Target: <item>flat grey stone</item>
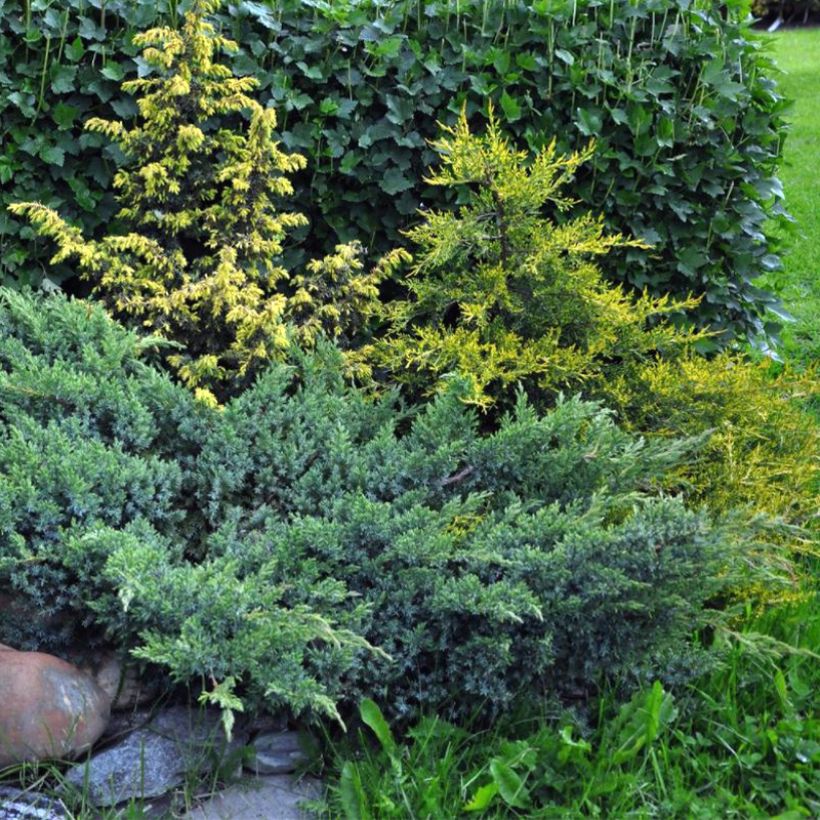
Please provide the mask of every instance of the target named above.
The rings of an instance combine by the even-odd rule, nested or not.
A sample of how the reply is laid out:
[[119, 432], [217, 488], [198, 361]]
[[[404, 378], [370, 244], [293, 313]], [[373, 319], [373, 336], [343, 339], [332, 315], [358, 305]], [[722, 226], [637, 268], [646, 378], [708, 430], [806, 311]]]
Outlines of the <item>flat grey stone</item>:
[[185, 816], [185, 820], [305, 820], [315, 816], [299, 806], [302, 801], [318, 799], [321, 795], [321, 786], [318, 780], [308, 778], [297, 781], [286, 775], [272, 775], [256, 778], [249, 783], [236, 784], [213, 796]]
[[0, 787], [0, 820], [65, 820], [68, 816], [64, 806], [60, 801], [41, 794], [12, 788]]
[[251, 748], [254, 754], [253, 758], [245, 764], [246, 768], [258, 774], [287, 774], [293, 772], [307, 759], [300, 745], [298, 732], [285, 731], [284, 732], [268, 733], [257, 736], [251, 743]]
[[73, 766], [66, 774], [66, 780], [80, 790], [87, 790], [90, 801], [97, 806], [110, 806], [135, 798], [149, 798], [163, 795], [181, 783], [186, 772], [203, 769], [215, 759], [243, 745], [243, 740], [236, 738], [228, 748], [216, 712], [193, 711], [182, 707], [172, 707], [161, 712], [147, 725], [135, 730], [111, 747], [95, 755], [84, 763]]

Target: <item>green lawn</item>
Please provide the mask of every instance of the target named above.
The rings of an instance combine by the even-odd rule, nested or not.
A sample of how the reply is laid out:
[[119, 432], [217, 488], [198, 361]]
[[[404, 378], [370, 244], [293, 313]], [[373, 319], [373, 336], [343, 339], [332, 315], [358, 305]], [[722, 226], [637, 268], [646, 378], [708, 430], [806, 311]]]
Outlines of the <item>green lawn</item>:
[[820, 361], [820, 28], [805, 28], [778, 32], [773, 38], [773, 51], [777, 64], [783, 73], [779, 79], [783, 95], [795, 101], [788, 117], [792, 125], [785, 147], [785, 161], [780, 173], [785, 189], [787, 206], [796, 220], [796, 231], [789, 239], [791, 247], [785, 258], [785, 269], [770, 278], [767, 283], [781, 294], [787, 308], [798, 320], [784, 332], [784, 352], [789, 359]]

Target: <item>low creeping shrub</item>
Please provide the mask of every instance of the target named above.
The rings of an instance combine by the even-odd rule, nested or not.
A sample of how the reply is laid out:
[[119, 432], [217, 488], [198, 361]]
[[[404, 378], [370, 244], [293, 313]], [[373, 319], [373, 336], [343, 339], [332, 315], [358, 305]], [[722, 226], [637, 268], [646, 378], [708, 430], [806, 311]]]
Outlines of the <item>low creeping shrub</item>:
[[274, 364], [245, 392], [219, 409], [198, 401], [138, 358], [149, 343], [117, 326], [92, 304], [3, 293], [0, 305], [0, 578], [17, 611], [29, 614], [12, 624], [4, 607], [0, 638], [30, 647], [45, 644], [38, 608], [65, 628], [50, 641], [106, 642], [166, 669], [171, 678], [205, 686], [207, 696], [231, 709], [240, 702], [336, 715], [336, 704], [377, 696], [396, 716], [448, 702], [454, 715], [483, 704], [490, 714], [507, 708], [517, 692], [587, 693], [600, 684], [659, 675], [671, 681], [698, 666], [692, 633], [720, 616], [707, 607], [749, 567], [754, 530], [737, 519], [718, 521], [654, 490], [654, 484], [698, 442], [646, 442], [620, 429], [601, 406], [575, 398], [558, 400], [551, 411], [540, 415], [522, 394], [492, 435], [480, 435], [478, 414], [463, 401], [471, 387], [458, 378], [428, 406], [408, 414], [391, 394], [375, 401], [345, 383], [343, 357], [324, 343], [312, 355], [294, 351], [290, 362]]

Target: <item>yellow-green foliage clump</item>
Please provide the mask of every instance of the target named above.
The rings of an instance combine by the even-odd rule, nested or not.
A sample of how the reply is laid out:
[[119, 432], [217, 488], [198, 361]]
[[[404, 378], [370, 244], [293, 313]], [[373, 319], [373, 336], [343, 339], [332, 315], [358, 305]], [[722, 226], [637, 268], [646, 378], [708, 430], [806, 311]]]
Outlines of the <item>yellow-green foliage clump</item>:
[[801, 598], [817, 583], [812, 567], [819, 555], [817, 538], [820, 533], [820, 483], [817, 476], [820, 459], [820, 429], [815, 418], [806, 408], [807, 401], [818, 394], [815, 374], [800, 374], [787, 369], [775, 376], [770, 363], [755, 363], [727, 353], [711, 360], [689, 354], [675, 361], [660, 361], [648, 364], [631, 384], [613, 384], [603, 398], [619, 411], [627, 427], [657, 436], [677, 437], [711, 430], [711, 435], [695, 460], [666, 476], [671, 485], [678, 479], [688, 496], [720, 514], [742, 506], [793, 526], [769, 528], [760, 544], [761, 556], [777, 575], [791, 574], [794, 583], [784, 588], [756, 586], [739, 591], [745, 596], [772, 603]]
[[[545, 204], [562, 209], [570, 203], [562, 191], [587, 152], [561, 157], [549, 146], [529, 164], [525, 153], [514, 150], [492, 118], [484, 135], [472, 134], [465, 117], [436, 144], [442, 167], [428, 182], [459, 188], [461, 207], [453, 211], [428, 213], [409, 235], [417, 249], [407, 281], [408, 298], [385, 305], [386, 335], [362, 352], [414, 394], [435, 392], [451, 372], [459, 371], [473, 377], [472, 401], [486, 409], [505, 403], [518, 381], [541, 406], [551, 406], [559, 392], [576, 392], [605, 401], [631, 429], [658, 436], [711, 434], [698, 460], [682, 468], [672, 481], [719, 513], [740, 505], [807, 525], [817, 509], [816, 476], [818, 435], [815, 422], [799, 405], [812, 383], [787, 374], [774, 379], [765, 367], [730, 354], [707, 360], [693, 351], [699, 335], [676, 326], [668, 315], [685, 311], [692, 303], [629, 296], [603, 279], [594, 260], [614, 247], [635, 244], [619, 236], [605, 236], [600, 222], [588, 216], [558, 225], [544, 215]], [[808, 543], [797, 533], [790, 543], [801, 550]]]
[[[341, 335], [340, 319], [354, 323], [354, 313], [377, 296], [376, 282], [386, 269], [364, 273], [355, 246], [339, 246], [336, 254], [312, 265], [294, 281], [279, 261], [287, 234], [307, 222], [302, 215], [281, 210], [280, 203], [294, 192], [287, 176], [305, 167], [304, 157], [282, 152], [273, 136], [277, 116], [248, 95], [259, 85], [255, 78], [233, 76], [229, 68], [215, 61], [219, 52], [236, 50], [236, 44], [218, 34], [206, 18], [219, 6], [219, 0], [197, 0], [180, 30], [156, 28], [134, 37], [154, 75], [124, 83], [123, 89], [138, 96], [139, 121], [130, 129], [119, 122], [92, 118], [86, 127], [112, 138], [130, 162], [114, 179], [122, 207], [117, 217], [129, 232], [92, 242], [43, 205], [28, 202], [11, 207], [15, 213], [28, 215], [40, 233], [55, 239], [59, 249], [53, 261], [76, 258], [82, 275], [96, 283], [96, 292], [119, 315], [182, 345], [168, 359], [185, 383], [211, 396], [209, 388], [222, 395], [248, 382], [260, 365], [280, 357], [290, 340], [288, 325], [301, 322], [300, 341], [309, 343], [320, 329], [333, 338]], [[235, 127], [247, 117], [247, 126]]]
[[574, 202], [562, 192], [580, 164], [591, 156], [592, 148], [566, 156], [558, 155], [553, 144], [540, 152], [531, 163], [510, 145], [492, 114], [485, 135], [472, 134], [465, 115], [433, 145], [441, 156], [442, 168], [427, 180], [430, 184], [466, 188], [467, 202], [456, 210], [426, 213], [423, 222], [407, 234], [417, 248], [406, 285], [409, 297], [389, 303], [384, 310], [388, 329], [383, 339], [366, 349], [364, 354], [414, 391], [433, 391], [448, 374], [458, 371], [473, 376], [472, 401], [485, 409], [512, 396], [511, 386], [519, 382], [543, 398], [567, 390], [584, 390], [641, 365], [647, 357], [680, 349], [697, 337], [661, 319], [671, 312], [679, 313], [696, 304], [642, 296], [636, 299], [604, 281], [594, 260], [616, 247], [643, 246], [620, 235], [606, 235], [602, 220], [587, 215], [558, 225], [543, 214], [546, 205], [565, 210]]
[[[657, 360], [646, 364], [632, 381], [617, 380], [607, 385], [603, 397], [633, 429], [670, 437], [697, 434], [707, 429], [713, 432], [694, 469], [685, 468], [680, 475], [691, 483], [689, 491], [718, 511], [726, 511], [742, 502], [757, 510], [807, 527], [809, 532], [816, 530], [820, 505], [817, 468], [820, 457], [820, 436], [816, 419], [805, 408], [807, 401], [818, 392], [814, 374], [799, 374], [786, 369], [775, 375], [769, 362], [754, 363], [727, 352], [710, 360], [688, 353], [671, 361]], [[794, 533], [790, 539], [794, 548], [811, 550], [809, 537]]]

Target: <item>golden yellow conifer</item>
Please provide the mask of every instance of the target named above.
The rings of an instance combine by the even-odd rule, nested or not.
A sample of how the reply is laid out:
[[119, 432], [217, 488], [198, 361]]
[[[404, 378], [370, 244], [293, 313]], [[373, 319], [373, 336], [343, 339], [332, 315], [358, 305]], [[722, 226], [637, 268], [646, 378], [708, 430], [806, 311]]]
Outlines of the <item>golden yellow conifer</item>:
[[90, 242], [47, 207], [33, 202], [11, 206], [14, 213], [27, 215], [39, 232], [57, 243], [56, 262], [74, 258], [82, 275], [94, 283], [95, 291], [118, 316], [179, 344], [167, 359], [183, 381], [210, 401], [243, 387], [264, 363], [281, 356], [290, 343], [290, 324], [297, 323], [300, 343], [310, 343], [320, 330], [340, 339], [342, 322], [356, 323], [354, 313], [378, 295], [376, 285], [385, 269], [365, 273], [356, 246], [339, 246], [335, 255], [314, 263], [293, 282], [280, 260], [288, 233], [306, 224], [303, 215], [282, 209], [281, 203], [294, 192], [288, 176], [305, 167], [304, 157], [283, 152], [275, 139], [276, 113], [251, 97], [259, 82], [253, 77], [235, 77], [230, 68], [218, 62], [218, 53], [234, 51], [237, 45], [219, 34], [208, 19], [221, 0], [195, 0], [180, 29], [155, 28], [134, 37], [153, 73], [124, 83], [122, 89], [136, 95], [139, 114], [136, 125], [92, 118], [85, 126], [112, 139], [129, 161], [114, 177], [121, 209], [116, 217], [126, 232]]

